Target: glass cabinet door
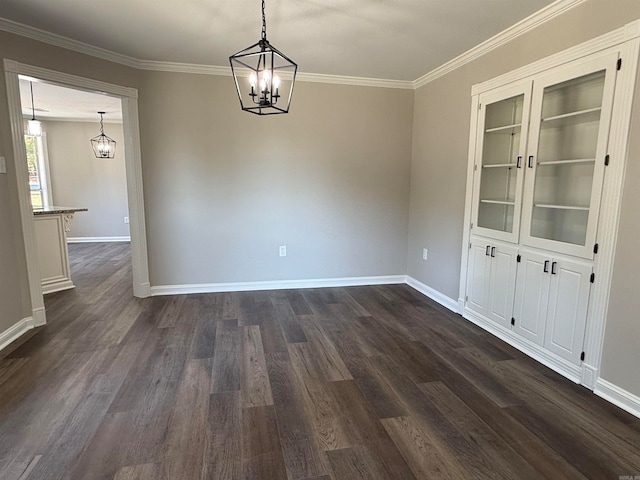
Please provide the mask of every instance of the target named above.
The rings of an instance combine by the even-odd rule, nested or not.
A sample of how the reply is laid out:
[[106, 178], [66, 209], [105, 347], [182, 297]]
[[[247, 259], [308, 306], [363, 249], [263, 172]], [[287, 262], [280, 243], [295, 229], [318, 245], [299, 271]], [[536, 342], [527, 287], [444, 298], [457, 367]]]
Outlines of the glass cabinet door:
[[531, 128], [525, 185], [522, 230], [522, 243], [528, 245], [592, 259], [604, 172], [604, 162], [611, 112], [617, 54], [605, 56], [588, 63], [568, 68], [535, 81], [533, 94]]
[[532, 85], [530, 81], [492, 93], [481, 95], [476, 142], [476, 161], [474, 175], [474, 233], [512, 242], [518, 241], [523, 181], [523, 172], [529, 114], [530, 96]]

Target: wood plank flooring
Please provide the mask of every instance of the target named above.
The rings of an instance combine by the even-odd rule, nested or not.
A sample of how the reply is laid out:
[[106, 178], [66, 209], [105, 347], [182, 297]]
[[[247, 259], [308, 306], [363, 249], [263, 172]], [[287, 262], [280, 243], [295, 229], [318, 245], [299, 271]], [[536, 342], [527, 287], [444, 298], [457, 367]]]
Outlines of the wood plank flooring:
[[64, 479], [74, 480], [217, 479], [310, 480], [407, 479], [616, 479], [624, 475], [640, 475], [640, 421], [554, 373], [404, 285], [211, 294], [135, 299], [131, 293], [130, 251], [127, 244], [71, 244], [72, 274], [78, 288], [45, 297], [49, 324], [3, 352], [0, 362], [0, 478], [5, 480]]

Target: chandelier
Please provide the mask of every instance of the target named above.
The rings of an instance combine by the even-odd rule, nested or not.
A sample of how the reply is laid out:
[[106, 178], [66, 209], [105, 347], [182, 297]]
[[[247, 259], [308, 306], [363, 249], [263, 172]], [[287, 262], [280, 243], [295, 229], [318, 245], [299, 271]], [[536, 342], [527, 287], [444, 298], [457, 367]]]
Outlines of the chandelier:
[[104, 134], [103, 120], [103, 116], [106, 112], [97, 112], [100, 116], [100, 134], [90, 140], [94, 153], [96, 158], [114, 158], [115, 152], [116, 142], [108, 136]]
[[[229, 57], [230, 63], [235, 84], [242, 110], [259, 115], [267, 115], [288, 113], [290, 106], [298, 65], [270, 44], [266, 35], [265, 1], [262, 0], [262, 24], [261, 39], [256, 43]], [[238, 77], [240, 73], [248, 73], [248, 84], [244, 83], [242, 89]]]

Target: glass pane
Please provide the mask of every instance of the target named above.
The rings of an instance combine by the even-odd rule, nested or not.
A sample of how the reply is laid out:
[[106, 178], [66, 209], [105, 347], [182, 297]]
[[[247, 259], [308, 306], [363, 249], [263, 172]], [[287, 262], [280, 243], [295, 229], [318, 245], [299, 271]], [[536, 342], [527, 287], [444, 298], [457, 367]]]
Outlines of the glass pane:
[[601, 107], [604, 88], [605, 72], [604, 70], [567, 81], [557, 85], [547, 87], [544, 92], [542, 115], [543, 119], [565, 114], [597, 108]]
[[513, 222], [514, 205], [483, 202], [479, 204], [478, 225], [489, 229], [501, 231], [512, 232]]
[[480, 182], [480, 201], [478, 219], [478, 226], [495, 230], [513, 232], [513, 219], [517, 173], [516, 166], [517, 158], [520, 147], [521, 127], [524, 99], [524, 95], [520, 95], [487, 105], [485, 115], [485, 125]]
[[534, 189], [531, 236], [579, 245], [585, 245], [593, 180], [605, 76], [604, 70], [546, 88], [543, 93], [542, 111]]
[[534, 208], [532, 217], [531, 232], [532, 236], [542, 238], [579, 245], [584, 245], [586, 240], [586, 236], [588, 216], [588, 210], [573, 210], [550, 208], [539, 206]]
[[38, 149], [36, 137], [30, 136], [25, 136], [25, 142], [28, 168], [29, 184], [32, 208], [41, 208], [43, 204], [42, 185], [40, 171], [40, 163], [38, 159]]
[[568, 206], [589, 208], [591, 195], [595, 162], [583, 162], [579, 163], [543, 164], [537, 166], [535, 190], [534, 194], [535, 204], [552, 204], [562, 206]]

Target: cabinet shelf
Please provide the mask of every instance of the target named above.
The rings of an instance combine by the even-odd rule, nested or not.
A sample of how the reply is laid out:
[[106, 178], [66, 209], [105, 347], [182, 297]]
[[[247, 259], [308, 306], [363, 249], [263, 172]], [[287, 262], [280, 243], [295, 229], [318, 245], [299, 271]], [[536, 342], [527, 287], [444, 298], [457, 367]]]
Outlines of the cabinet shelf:
[[570, 159], [550, 161], [544, 161], [538, 162], [538, 165], [544, 166], [547, 165], [567, 165], [571, 164], [590, 163], [594, 163], [596, 158], [585, 158], [583, 159]]
[[481, 167], [483, 168], [512, 168], [517, 167], [517, 163], [504, 163], [502, 164], [486, 164]]
[[492, 204], [507, 205], [515, 205], [515, 201], [504, 200], [500, 199], [480, 199], [480, 203]]
[[486, 129], [484, 133], [516, 133], [513, 131], [521, 129], [521, 123], [517, 123], [515, 124], [508, 125], [496, 127]]
[[553, 209], [566, 210], [589, 211], [589, 206], [578, 206], [566, 205], [552, 204], [540, 203], [536, 203], [533, 207], [540, 208]]
[[544, 118], [541, 119], [541, 128], [548, 128], [561, 127], [571, 125], [578, 123], [585, 123], [598, 121], [600, 116], [601, 107], [586, 109], [553, 116]]

